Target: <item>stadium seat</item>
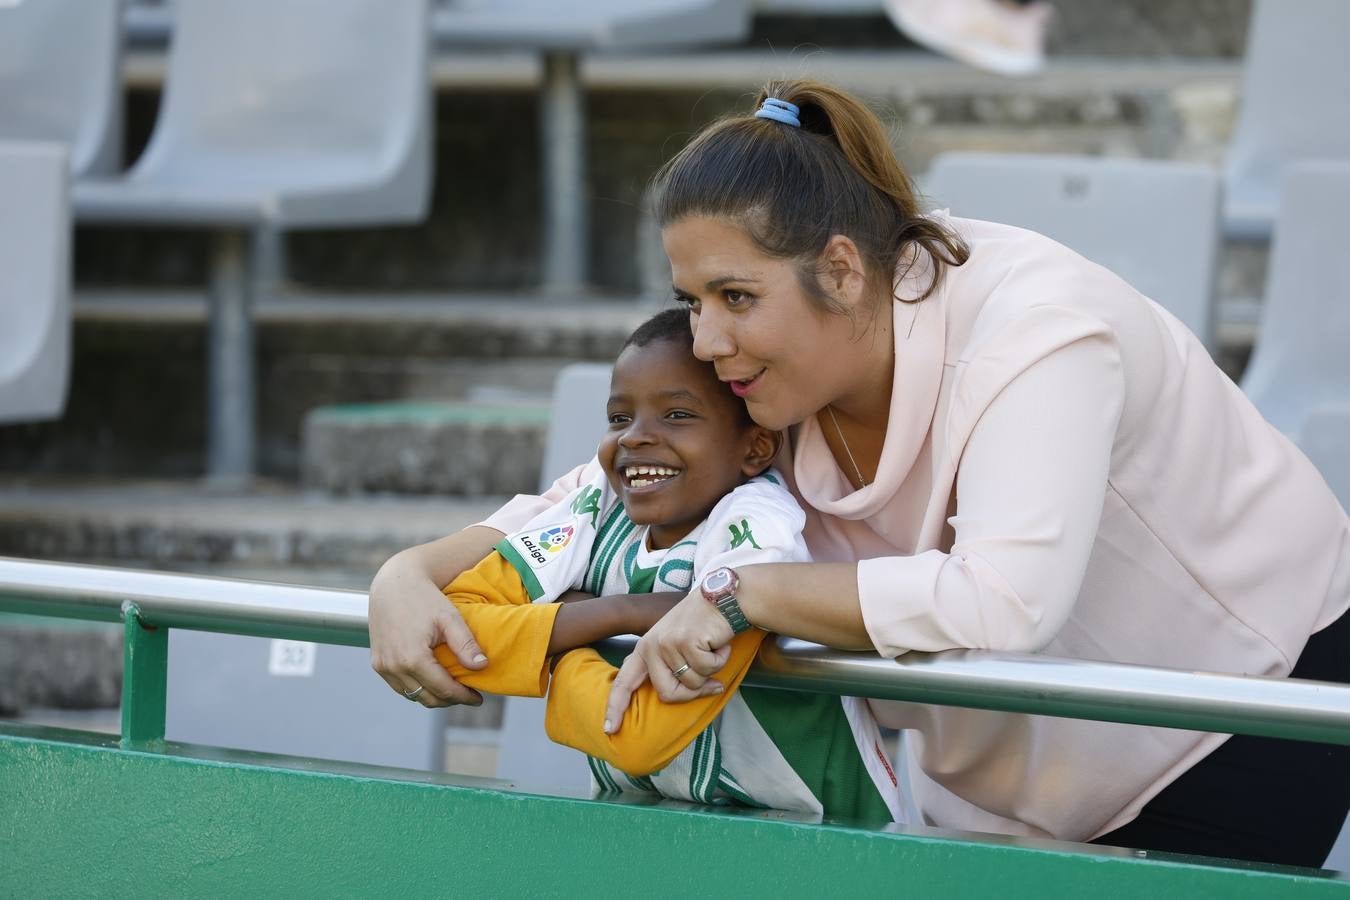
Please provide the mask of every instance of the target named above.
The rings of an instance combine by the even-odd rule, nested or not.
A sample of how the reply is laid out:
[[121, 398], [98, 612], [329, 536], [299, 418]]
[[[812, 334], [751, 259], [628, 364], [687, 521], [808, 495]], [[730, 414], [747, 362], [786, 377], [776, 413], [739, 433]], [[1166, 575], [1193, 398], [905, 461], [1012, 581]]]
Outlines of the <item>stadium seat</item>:
[[1300, 446], [1321, 473], [1343, 506], [1350, 510], [1350, 385], [1339, 402], [1322, 404], [1311, 409], [1300, 431]]
[[1345, 100], [1350, 77], [1350, 57], [1344, 45], [1350, 32], [1350, 4], [1340, 0], [1256, 0], [1248, 33], [1239, 116], [1226, 161], [1225, 182], [1225, 230], [1232, 238], [1268, 239], [1276, 212], [1279, 177], [1287, 164], [1304, 158], [1350, 159], [1350, 104]]
[[368, 649], [174, 628], [170, 630], [166, 706], [166, 739], [174, 741], [263, 752], [443, 772], [447, 711], [402, 701], [371, 669]]
[[[545, 701], [540, 699], [509, 697], [505, 699], [497, 777], [554, 792], [565, 793], [590, 792], [591, 778], [584, 756], [575, 750], [552, 743], [544, 731]], [[601, 412], [609, 395], [611, 366], [604, 364], [582, 363], [568, 366], [561, 371], [555, 383], [550, 427], [539, 487], [544, 490], [558, 477], [593, 457], [605, 427], [605, 418]]]
[[127, 223], [205, 227], [218, 232], [212, 278], [209, 473], [222, 478], [246, 477], [253, 471], [253, 386], [248, 235], [278, 228], [332, 228], [420, 221], [427, 212], [431, 182], [428, 0], [289, 0], [283, 4], [267, 0], [175, 0], [164, 97], [148, 148], [124, 178], [81, 181], [74, 189], [74, 210], [80, 223]]
[[567, 4], [548, 0], [493, 0], [489, 2], [457, 2], [446, 0], [435, 9], [434, 21], [438, 44], [460, 47], [537, 48], [543, 54], [540, 106], [540, 154], [543, 172], [541, 189], [543, 289], [555, 295], [574, 295], [586, 292], [590, 241], [585, 104], [586, 91], [581, 74], [581, 54], [590, 51], [638, 51], [653, 47], [673, 47], [736, 42], [749, 34], [751, 17], [747, 0], [576, 0]]
[[1343, 246], [1345, 209], [1350, 208], [1350, 160], [1303, 162], [1289, 166], [1282, 181], [1259, 336], [1241, 386], [1268, 421], [1302, 445], [1305, 427], [1315, 409], [1323, 416], [1318, 429], [1332, 429], [1327, 419], [1333, 406], [1350, 401], [1350, 257]]
[[0, 395], [0, 424], [59, 418], [65, 407], [69, 380], [71, 332], [69, 257], [70, 233], [68, 152], [60, 143], [0, 141], [0, 266]]
[[1042, 233], [1111, 270], [1176, 316], [1212, 351], [1214, 347], [1214, 285], [1218, 240], [1220, 187], [1217, 175], [1207, 167], [1175, 162], [1082, 157], [951, 153], [937, 157], [922, 184], [931, 204], [950, 208], [953, 215], [1014, 225]]
[[56, 141], [67, 145], [71, 171], [76, 177], [116, 172], [120, 166], [122, 136], [121, 53], [122, 29], [120, 0], [43, 0], [13, 4], [0, 3], [0, 140]]

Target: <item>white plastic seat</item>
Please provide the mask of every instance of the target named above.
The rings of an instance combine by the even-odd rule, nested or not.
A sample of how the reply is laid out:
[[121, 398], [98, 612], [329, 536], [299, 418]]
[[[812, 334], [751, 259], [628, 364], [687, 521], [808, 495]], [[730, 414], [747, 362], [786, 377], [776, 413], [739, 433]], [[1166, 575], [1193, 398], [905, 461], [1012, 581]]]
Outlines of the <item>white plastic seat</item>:
[[1256, 0], [1248, 32], [1239, 115], [1225, 167], [1225, 232], [1234, 238], [1267, 239], [1276, 213], [1278, 180], [1286, 164], [1303, 159], [1350, 159], [1350, 101], [1346, 101], [1350, 77], [1350, 56], [1345, 45], [1350, 33], [1350, 4], [1340, 0]]
[[580, 73], [580, 53], [592, 50], [634, 50], [650, 47], [736, 42], [749, 34], [750, 14], [747, 0], [576, 0], [567, 4], [548, 0], [451, 0], [438, 4], [434, 19], [438, 42], [455, 46], [516, 48], [531, 47], [544, 51], [540, 110], [542, 177], [541, 187], [543, 288], [552, 294], [573, 295], [585, 292], [590, 229], [587, 190], [585, 92]]
[[69, 162], [74, 176], [114, 172], [120, 167], [122, 134], [121, 55], [122, 29], [120, 0], [28, 0], [18, 3], [0, 3], [0, 140], [56, 141], [69, 146]]
[[80, 186], [75, 197], [80, 220], [252, 225], [266, 221], [284, 227], [336, 227], [418, 221], [424, 217], [429, 199], [430, 155], [428, 52], [428, 6], [426, 0], [289, 0], [284, 4], [267, 0], [175, 0], [163, 104], [149, 146], [125, 178]]
[[1346, 386], [1342, 401], [1322, 404], [1310, 410], [1300, 430], [1300, 447], [1321, 473], [1344, 508], [1350, 509], [1350, 385]]
[[434, 14], [438, 31], [455, 43], [499, 44], [580, 50], [607, 48], [667, 47], [710, 42], [732, 43], [744, 37], [750, 24], [747, 0], [577, 0], [563, 5], [551, 0], [495, 0], [492, 4], [451, 0], [439, 4]]
[[934, 205], [949, 207], [953, 215], [1019, 226], [1044, 234], [1111, 270], [1176, 316], [1213, 351], [1214, 285], [1217, 258], [1220, 187], [1217, 175], [1205, 166], [1162, 161], [1056, 156], [951, 153], [937, 157], [922, 184]]
[[[1256, 345], [1241, 386], [1266, 419], [1293, 439], [1318, 469], [1343, 506], [1350, 509], [1350, 258], [1343, 247], [1344, 212], [1350, 202], [1350, 160], [1295, 162], [1286, 167], [1280, 185], [1266, 289]], [[1350, 822], [1348, 818], [1324, 866], [1341, 871], [1350, 870]]]
[[438, 772], [444, 771], [447, 710], [426, 708], [391, 695], [387, 685], [371, 671], [366, 648], [301, 642], [176, 628], [170, 630], [166, 702], [166, 738], [171, 741]]
[[1350, 257], [1344, 246], [1344, 215], [1350, 204], [1350, 164], [1350, 160], [1303, 162], [1289, 166], [1282, 182], [1267, 283], [1257, 343], [1241, 385], [1267, 420], [1300, 444], [1310, 414], [1350, 402]]
[[254, 384], [251, 317], [252, 271], [278, 229], [343, 227], [420, 221], [428, 210], [431, 182], [428, 0], [286, 0], [176, 0], [170, 8], [173, 23], [162, 107], [147, 149], [124, 178], [80, 181], [73, 192], [76, 215], [81, 222], [134, 223], [207, 227], [218, 231], [212, 260], [207, 470], [212, 479], [235, 481], [251, 476], [254, 465]]
[[64, 412], [69, 382], [71, 332], [69, 256], [70, 234], [68, 154], [64, 144], [0, 141], [0, 272], [0, 424], [57, 418]]
[[[549, 740], [544, 730], [545, 700], [507, 696], [505, 700], [497, 771], [498, 777], [553, 792], [569, 794], [590, 792], [591, 780], [585, 757], [576, 750], [558, 745]], [[593, 457], [606, 426], [603, 411], [609, 395], [611, 367], [604, 364], [583, 363], [566, 366], [555, 380], [550, 428], [539, 487], [545, 490], [558, 477]]]

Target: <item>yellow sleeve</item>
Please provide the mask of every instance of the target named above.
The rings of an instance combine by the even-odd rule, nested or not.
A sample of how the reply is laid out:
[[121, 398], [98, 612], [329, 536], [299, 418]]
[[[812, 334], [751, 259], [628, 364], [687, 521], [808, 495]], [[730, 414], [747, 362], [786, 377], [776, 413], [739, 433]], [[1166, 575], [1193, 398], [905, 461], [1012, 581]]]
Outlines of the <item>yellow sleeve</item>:
[[610, 687], [618, 671], [591, 648], [582, 648], [566, 653], [556, 665], [547, 703], [546, 732], [553, 741], [572, 747], [610, 763], [622, 771], [638, 777], [664, 768], [713, 721], [741, 683], [766, 634], [757, 628], [733, 637], [729, 661], [714, 677], [724, 685], [723, 693], [682, 703], [662, 702], [649, 680], [636, 691], [618, 729], [612, 734], [604, 734], [603, 721]]
[[475, 689], [501, 695], [543, 697], [549, 681], [548, 645], [560, 603], [533, 604], [515, 569], [495, 550], [473, 568], [463, 573], [442, 590], [462, 615], [489, 662], [485, 669], [475, 671], [463, 667], [448, 646], [441, 644], [432, 649], [436, 658], [456, 680]]

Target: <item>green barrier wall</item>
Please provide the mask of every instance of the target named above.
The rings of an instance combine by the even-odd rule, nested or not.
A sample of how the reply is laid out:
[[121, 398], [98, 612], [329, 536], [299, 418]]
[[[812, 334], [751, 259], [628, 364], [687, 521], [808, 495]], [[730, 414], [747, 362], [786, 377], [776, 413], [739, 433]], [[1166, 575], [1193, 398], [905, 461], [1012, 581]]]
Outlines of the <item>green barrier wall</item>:
[[1329, 874], [1228, 864], [1046, 842], [803, 823], [784, 813], [710, 810], [665, 801], [645, 804], [531, 795], [497, 782], [174, 745], [121, 750], [117, 737], [16, 725], [0, 725], [0, 897], [64, 897], [385, 896], [508, 897], [531, 896], [753, 897], [1036, 898], [1257, 898], [1350, 896], [1350, 882]]

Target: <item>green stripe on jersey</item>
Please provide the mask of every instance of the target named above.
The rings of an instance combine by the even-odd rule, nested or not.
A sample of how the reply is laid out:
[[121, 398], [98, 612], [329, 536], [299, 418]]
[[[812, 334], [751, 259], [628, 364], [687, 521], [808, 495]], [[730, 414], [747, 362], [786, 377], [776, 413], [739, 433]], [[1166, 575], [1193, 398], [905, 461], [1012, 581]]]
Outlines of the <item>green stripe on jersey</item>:
[[868, 822], [891, 822], [892, 815], [861, 757], [840, 699], [834, 696], [794, 691], [742, 687], [739, 695], [791, 767], [817, 798], [828, 815]]
[[609, 568], [623, 543], [635, 529], [637, 525], [625, 516], [615, 529], [609, 542], [591, 562], [593, 574], [591, 593], [598, 595], [602, 593], [605, 576]]
[[620, 788], [611, 776], [606, 766], [605, 762], [594, 757], [586, 756], [592, 771], [593, 776], [602, 791], [618, 792]]
[[719, 788], [740, 804], [754, 808], [767, 808], [752, 799], [730, 773], [724, 770], [719, 779]]
[[503, 540], [496, 545], [494, 549], [503, 556], [519, 576], [532, 601], [542, 596], [544, 591], [529, 564], [507, 540]]
[[640, 790], [651, 792], [656, 792], [656, 788], [647, 776], [632, 776], [625, 773], [625, 777], [631, 785]]
[[710, 735], [712, 756], [707, 769], [706, 781], [701, 798], [704, 802], [712, 802], [720, 783], [722, 771], [722, 758], [719, 739], [710, 726], [708, 730]]
[[604, 569], [595, 566], [595, 561], [601, 554], [608, 541], [613, 540], [613, 533], [618, 525], [629, 520], [624, 513], [624, 507], [621, 502], [616, 504], [611, 509], [602, 523], [592, 544], [591, 570], [592, 576], [589, 591], [594, 594], [599, 594], [601, 581], [603, 577]]

